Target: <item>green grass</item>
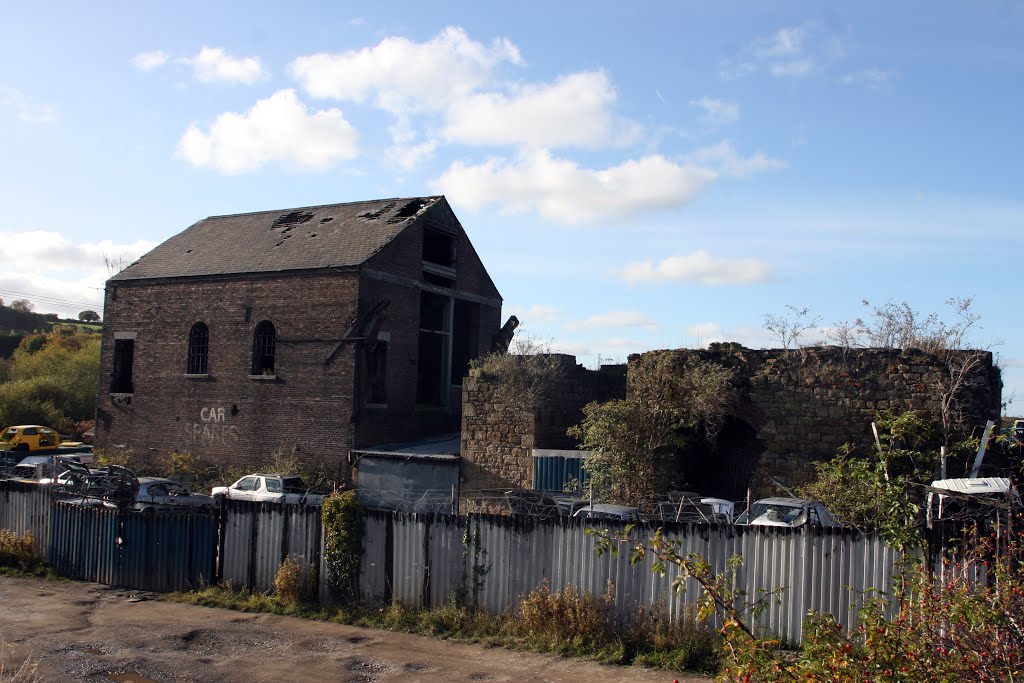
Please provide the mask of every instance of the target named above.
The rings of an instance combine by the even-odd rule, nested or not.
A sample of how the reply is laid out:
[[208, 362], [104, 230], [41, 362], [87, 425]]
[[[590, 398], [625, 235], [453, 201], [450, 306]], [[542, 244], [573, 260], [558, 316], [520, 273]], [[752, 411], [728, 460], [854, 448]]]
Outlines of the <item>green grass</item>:
[[453, 604], [428, 610], [412, 609], [399, 604], [378, 605], [364, 604], [326, 607], [315, 603], [283, 600], [272, 594], [220, 587], [209, 587], [198, 591], [168, 594], [163, 599], [174, 602], [251, 612], [278, 614], [342, 624], [417, 634], [460, 642], [555, 654], [613, 664], [696, 671], [711, 673], [717, 670], [721, 658], [717, 635], [690, 619], [673, 621], [657, 610], [641, 610], [625, 619], [615, 619], [607, 596], [597, 597], [567, 589], [556, 593], [543, 586], [522, 599], [518, 613], [493, 615]]

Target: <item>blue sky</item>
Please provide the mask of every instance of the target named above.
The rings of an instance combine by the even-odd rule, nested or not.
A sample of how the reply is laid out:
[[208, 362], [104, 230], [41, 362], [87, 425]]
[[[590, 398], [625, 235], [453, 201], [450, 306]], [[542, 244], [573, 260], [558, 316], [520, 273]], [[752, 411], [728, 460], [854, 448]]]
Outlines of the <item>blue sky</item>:
[[763, 316], [808, 306], [822, 321], [802, 341], [824, 338], [833, 324], [864, 315], [862, 303], [908, 302], [915, 310], [950, 318], [949, 297], [973, 297], [980, 324], [972, 340], [998, 353], [1011, 413], [1020, 414], [1024, 391], [1024, 323], [1018, 311], [1022, 294], [1024, 113], [1024, 4], [1013, 2], [845, 3], [523, 2], [500, 7], [491, 3], [41, 3], [5, 6], [0, 32], [0, 182], [1, 298], [33, 300], [38, 310], [70, 312], [100, 307], [106, 260], [129, 260], [207, 215], [443, 192], [451, 202], [505, 299], [505, 312], [519, 315], [525, 332], [592, 365], [649, 349], [738, 341], [753, 348], [779, 345], [763, 327]]

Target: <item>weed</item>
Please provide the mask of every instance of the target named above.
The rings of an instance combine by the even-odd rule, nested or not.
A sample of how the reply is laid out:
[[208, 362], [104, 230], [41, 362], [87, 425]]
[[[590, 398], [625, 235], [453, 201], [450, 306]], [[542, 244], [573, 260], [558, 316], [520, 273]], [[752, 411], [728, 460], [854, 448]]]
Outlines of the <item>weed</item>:
[[0, 566], [12, 567], [24, 571], [30, 571], [44, 564], [44, 560], [36, 545], [35, 540], [31, 533], [27, 532], [23, 535], [19, 535], [13, 531], [6, 529], [0, 529]]

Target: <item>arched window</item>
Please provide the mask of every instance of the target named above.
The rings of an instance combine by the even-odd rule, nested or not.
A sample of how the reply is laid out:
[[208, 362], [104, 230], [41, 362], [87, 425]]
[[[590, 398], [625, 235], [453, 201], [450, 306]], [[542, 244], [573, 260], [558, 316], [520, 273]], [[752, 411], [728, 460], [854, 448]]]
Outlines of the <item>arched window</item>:
[[252, 375], [273, 375], [275, 368], [276, 331], [273, 324], [269, 321], [262, 321], [255, 328], [253, 340], [253, 352]]
[[209, 334], [207, 324], [198, 321], [191, 327], [188, 340], [187, 374], [208, 374]]

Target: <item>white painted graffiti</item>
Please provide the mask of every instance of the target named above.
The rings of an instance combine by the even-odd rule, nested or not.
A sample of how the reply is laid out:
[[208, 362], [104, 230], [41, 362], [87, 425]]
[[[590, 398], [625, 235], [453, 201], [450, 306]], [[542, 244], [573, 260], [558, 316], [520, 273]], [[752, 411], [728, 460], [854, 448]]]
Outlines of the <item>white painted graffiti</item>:
[[185, 424], [186, 440], [190, 443], [201, 443], [225, 445], [238, 442], [238, 430], [236, 425], [223, 424], [226, 420], [226, 411], [224, 407], [212, 406], [214, 407], [203, 407], [200, 412], [200, 422], [190, 423]]

